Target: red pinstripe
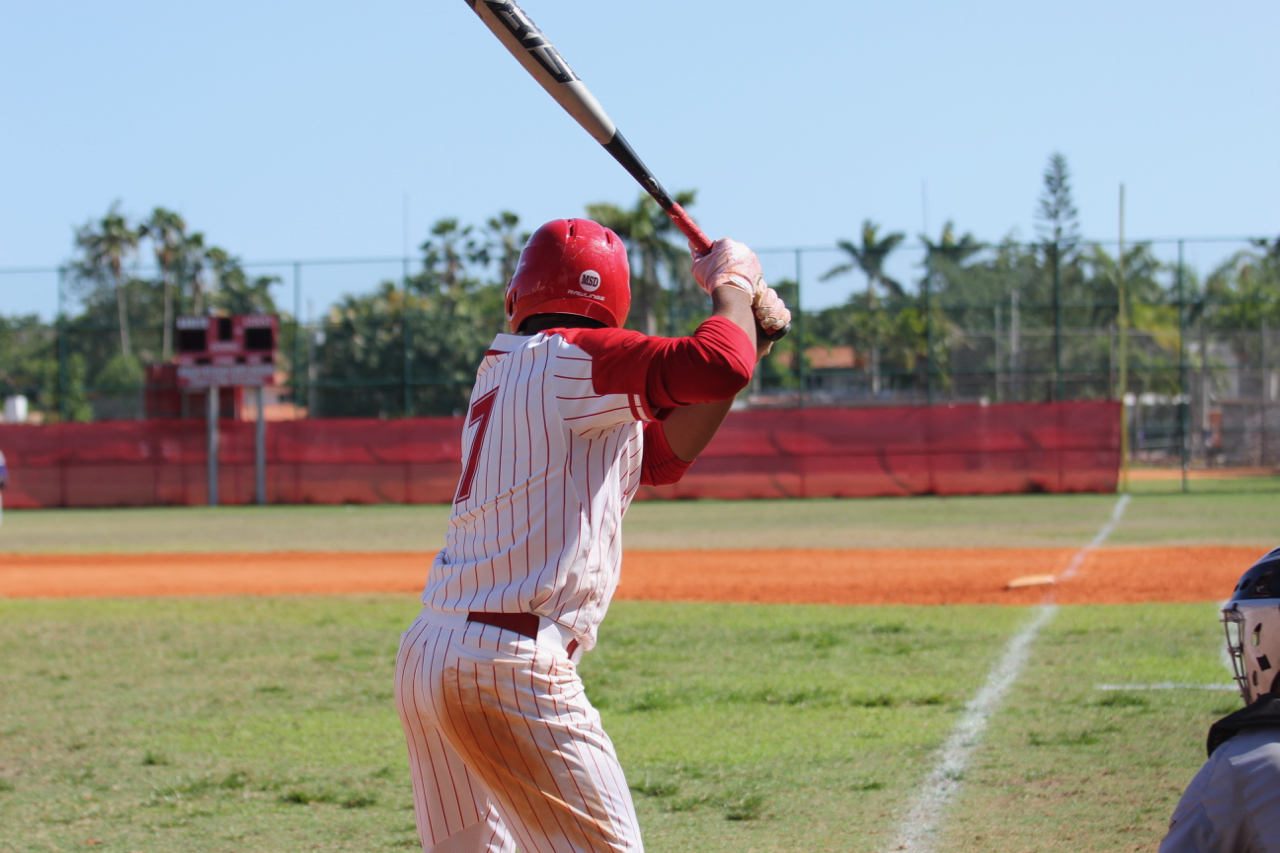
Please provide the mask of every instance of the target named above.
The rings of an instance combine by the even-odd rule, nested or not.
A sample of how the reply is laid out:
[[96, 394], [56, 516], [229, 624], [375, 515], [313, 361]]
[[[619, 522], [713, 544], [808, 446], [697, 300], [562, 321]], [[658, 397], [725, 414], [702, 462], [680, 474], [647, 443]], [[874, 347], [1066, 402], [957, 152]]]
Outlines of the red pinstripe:
[[[545, 372], [540, 372], [540, 384], [542, 407], [543, 446], [543, 468], [549, 467], [551, 462], [550, 450], [551, 446], [551, 435], [546, 417], [545, 403], [547, 392]], [[546, 562], [550, 549], [550, 530], [551, 520], [544, 520], [542, 525], [543, 537], [542, 560]], [[551, 508], [552, 504], [549, 483], [544, 477], [542, 481], [543, 499], [540, 505]], [[562, 488], [560, 494], [561, 505], [559, 519], [561, 523], [561, 537], [563, 542], [564, 509], [568, 498]], [[555, 569], [555, 583], [560, 582], [560, 565], [558, 560]]]
[[574, 416], [564, 416], [563, 420], [569, 422], [581, 420], [589, 418], [596, 419], [601, 415], [605, 415], [620, 412], [632, 412], [634, 407], [629, 404], [623, 406], [607, 409], [600, 412], [593, 412], [589, 414]]
[[[511, 511], [504, 495], [500, 495], [495, 502], [493, 514], [498, 529], [494, 537], [498, 553], [489, 557], [492, 579], [490, 589], [484, 592], [484, 602], [480, 609], [487, 610], [493, 608], [492, 597], [495, 593], [498, 597], [497, 609], [504, 608], [503, 593], [514, 574], [509, 548], [502, 547], [503, 531], [510, 531], [511, 524], [502, 524], [502, 511], [504, 507]], [[516, 381], [503, 387], [501, 416], [499, 420], [499, 430], [491, 446], [496, 464], [490, 466], [498, 484], [497, 488], [490, 487], [489, 495], [499, 490], [502, 484], [514, 481], [514, 474], [508, 478], [503, 473], [505, 451], [509, 449], [506, 437], [513, 399], [518, 391], [520, 370], [524, 360], [522, 352], [515, 361]], [[501, 583], [498, 579], [498, 564], [503, 556], [507, 564], [507, 578]], [[512, 522], [515, 516], [511, 513]]]

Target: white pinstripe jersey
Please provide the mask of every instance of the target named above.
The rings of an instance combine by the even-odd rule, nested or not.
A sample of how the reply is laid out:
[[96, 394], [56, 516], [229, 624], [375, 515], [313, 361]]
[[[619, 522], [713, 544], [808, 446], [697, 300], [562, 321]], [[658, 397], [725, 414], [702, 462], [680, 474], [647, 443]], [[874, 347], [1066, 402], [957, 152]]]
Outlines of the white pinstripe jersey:
[[[570, 628], [586, 650], [594, 647], [597, 630], [618, 582], [622, 551], [621, 520], [642, 479], [643, 423], [655, 417], [644, 396], [644, 358], [635, 359], [634, 369], [625, 367], [629, 349], [644, 337], [613, 329], [563, 329], [526, 336], [499, 334], [479, 368], [464, 429], [462, 473], [444, 545], [430, 569], [422, 602], [444, 612], [492, 611], [536, 613]], [[610, 387], [599, 387], [606, 361]]]

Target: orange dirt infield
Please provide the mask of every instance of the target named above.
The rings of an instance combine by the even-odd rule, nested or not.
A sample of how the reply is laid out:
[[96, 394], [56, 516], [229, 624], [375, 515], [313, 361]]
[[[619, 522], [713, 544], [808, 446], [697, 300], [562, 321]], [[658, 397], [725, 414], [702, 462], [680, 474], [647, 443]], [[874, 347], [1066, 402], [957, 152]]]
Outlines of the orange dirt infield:
[[[1105, 603], [1217, 601], [1226, 598], [1242, 571], [1262, 554], [1259, 549], [1244, 547], [1115, 547], [1091, 552], [1075, 577], [1054, 585], [1005, 590], [1008, 581], [1025, 575], [1060, 575], [1074, 553], [1073, 549], [944, 549], [628, 551], [617, 598], [641, 600], [859, 604], [1036, 604], [1050, 596], [1059, 603]], [[376, 592], [418, 593], [434, 555], [417, 553], [285, 553], [92, 555], [0, 555], [0, 596], [12, 598], [123, 597], [369, 593]]]

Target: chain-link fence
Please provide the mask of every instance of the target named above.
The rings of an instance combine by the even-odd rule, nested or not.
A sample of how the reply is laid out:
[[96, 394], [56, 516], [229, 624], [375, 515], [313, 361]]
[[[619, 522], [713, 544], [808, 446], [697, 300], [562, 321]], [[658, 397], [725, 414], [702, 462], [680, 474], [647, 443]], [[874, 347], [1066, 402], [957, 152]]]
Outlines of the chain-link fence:
[[[1250, 487], [1266, 487], [1280, 465], [1280, 253], [1275, 242], [1173, 240], [1125, 246], [1089, 242], [1055, 247], [1041, 243], [946, 244], [901, 247], [877, 267], [830, 247], [761, 251], [768, 277], [796, 310], [793, 331], [762, 364], [740, 403], [754, 407], [924, 406], [1123, 398], [1127, 403], [1129, 454], [1135, 488], [1182, 488], [1187, 470], [1198, 483], [1251, 474]], [[410, 258], [244, 265], [275, 280], [272, 291], [282, 316], [278, 386], [268, 399], [271, 417], [401, 417], [457, 414], [465, 409], [475, 366], [503, 321], [500, 283], [475, 278], [465, 285], [417, 290]], [[174, 390], [147, 383], [145, 364], [166, 361], [173, 344], [162, 322], [133, 321], [122, 333], [119, 305], [73, 299], [59, 270], [0, 271], [0, 287], [49, 288], [61, 295], [55, 321], [0, 317], [0, 395], [26, 394], [37, 421], [146, 418], [156, 393]], [[706, 316], [707, 298], [685, 280], [652, 289], [650, 314], [631, 323], [664, 334], [687, 334]], [[140, 285], [124, 299], [123, 316], [156, 316], [155, 294]], [[177, 413], [199, 414], [184, 403]]]

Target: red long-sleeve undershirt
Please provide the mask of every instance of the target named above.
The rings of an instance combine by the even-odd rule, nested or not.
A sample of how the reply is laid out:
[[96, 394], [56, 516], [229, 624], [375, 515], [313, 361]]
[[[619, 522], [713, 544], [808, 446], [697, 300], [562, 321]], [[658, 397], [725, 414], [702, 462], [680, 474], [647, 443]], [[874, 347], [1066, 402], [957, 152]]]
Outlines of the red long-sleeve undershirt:
[[677, 482], [692, 463], [679, 459], [670, 448], [661, 423], [674, 407], [732, 399], [750, 380], [755, 361], [755, 345], [734, 322], [722, 317], [711, 317], [700, 325], [693, 335], [679, 338], [649, 337], [636, 332], [613, 329], [576, 329], [554, 330], [591, 355], [594, 390], [600, 394], [621, 393], [641, 396], [653, 421], [645, 426], [642, 471], [642, 484], [663, 485]]

